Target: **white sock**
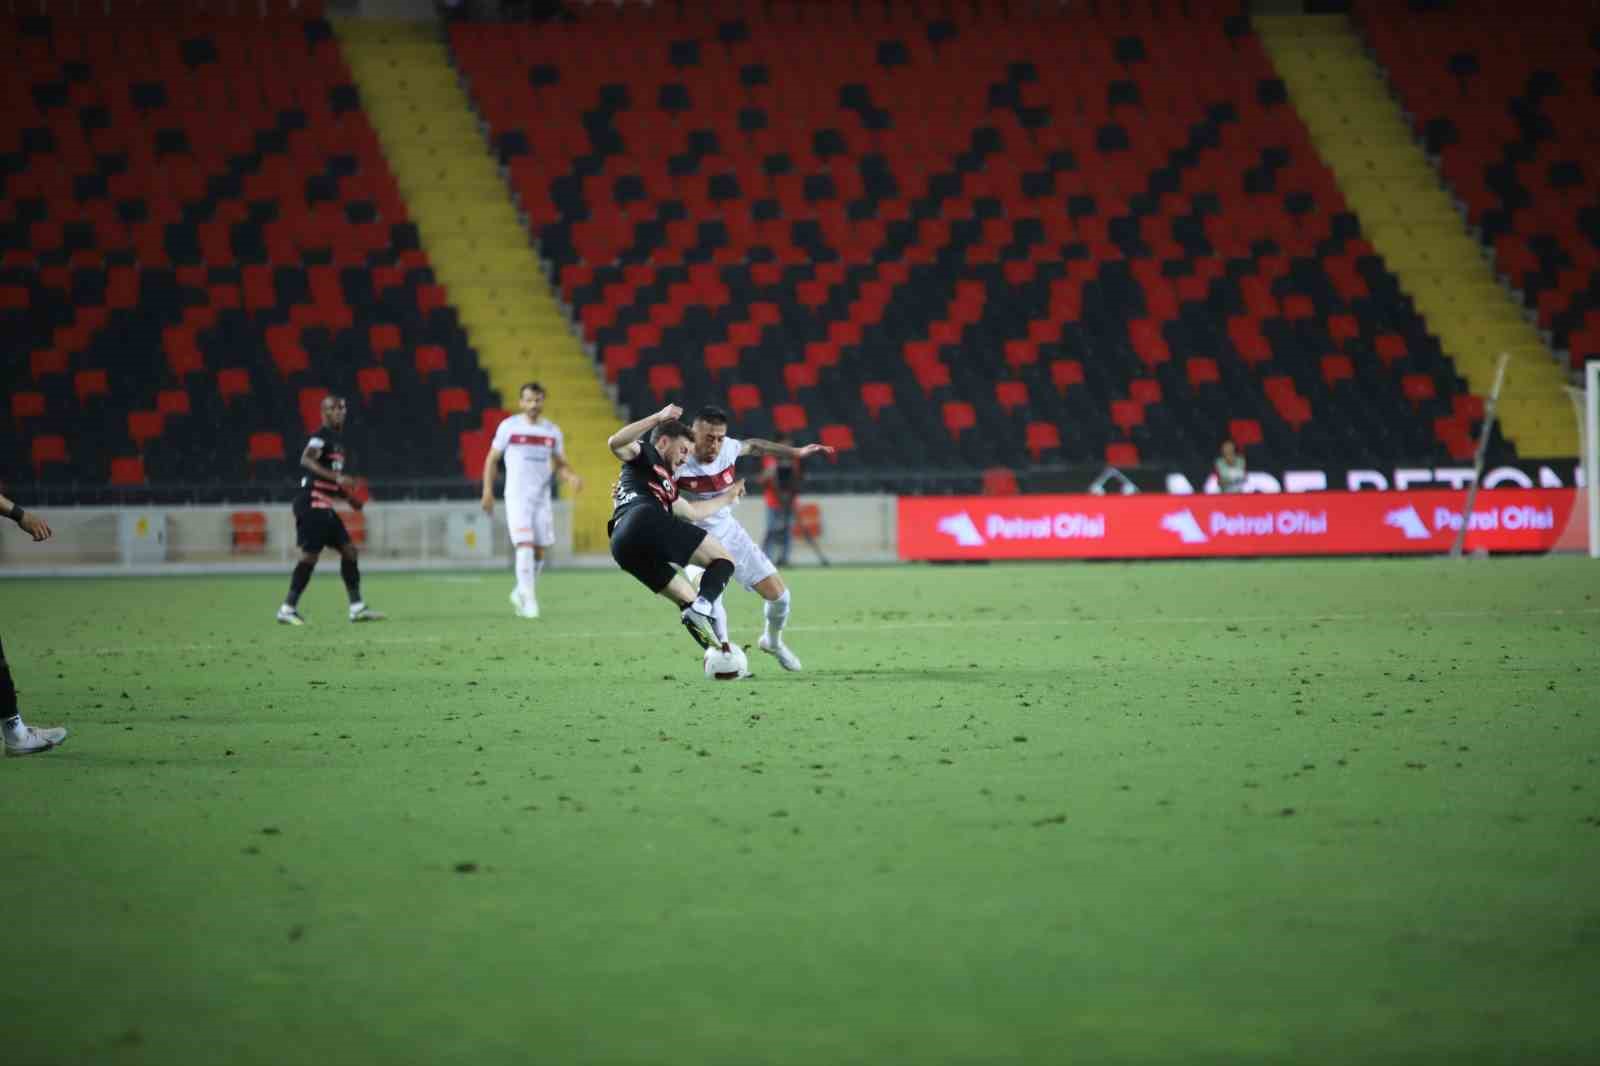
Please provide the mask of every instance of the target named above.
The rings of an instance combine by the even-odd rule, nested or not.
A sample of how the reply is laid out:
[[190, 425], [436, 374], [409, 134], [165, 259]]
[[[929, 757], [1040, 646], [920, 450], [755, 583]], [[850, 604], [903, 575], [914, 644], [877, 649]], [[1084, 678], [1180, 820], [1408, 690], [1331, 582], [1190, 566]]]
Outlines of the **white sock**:
[[535, 577], [536, 571], [534, 549], [530, 546], [515, 548], [515, 569], [518, 592], [526, 602], [535, 600]]
[[709, 616], [714, 615], [715, 611], [714, 605], [703, 597], [697, 597], [691, 606], [695, 612]]
[[786, 589], [778, 599], [765, 602], [764, 610], [765, 622], [765, 633], [770, 639], [777, 641], [781, 640], [781, 631], [785, 624], [789, 613], [790, 605], [790, 590]]
[[725, 603], [725, 596], [719, 598], [713, 605], [712, 620], [713, 629], [719, 641], [728, 642], [728, 618]]
[[27, 728], [20, 714], [0, 723], [6, 737], [13, 739], [19, 739], [25, 732]]
[[543, 572], [547, 560], [543, 557], [536, 557], [534, 568], [534, 573], [536, 577]]

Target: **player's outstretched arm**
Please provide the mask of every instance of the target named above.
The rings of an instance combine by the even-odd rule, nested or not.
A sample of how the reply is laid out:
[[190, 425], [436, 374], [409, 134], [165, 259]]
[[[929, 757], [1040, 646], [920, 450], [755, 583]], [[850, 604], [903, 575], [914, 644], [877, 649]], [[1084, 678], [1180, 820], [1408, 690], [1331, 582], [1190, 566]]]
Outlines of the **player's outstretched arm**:
[[619, 460], [628, 461], [638, 454], [637, 441], [647, 433], [661, 423], [677, 418], [683, 413], [679, 405], [669, 404], [651, 415], [622, 427], [608, 438], [608, 447]]
[[491, 449], [486, 457], [482, 472], [482, 490], [480, 504], [485, 513], [492, 515], [494, 510], [494, 489], [496, 468], [503, 453], [499, 450]]
[[17, 523], [36, 543], [50, 538], [54, 534], [45, 520], [38, 515], [26, 512], [22, 507], [0, 494], [0, 517], [6, 517]]
[[750, 438], [742, 441], [741, 456], [773, 456], [784, 460], [803, 459], [816, 454], [832, 455], [836, 451], [833, 447], [815, 443], [797, 447], [760, 438]]
[[745, 482], [741, 479], [724, 492], [702, 500], [692, 501], [680, 497], [675, 500], [672, 507], [672, 514], [689, 522], [697, 522], [714, 514], [723, 507], [735, 503], [745, 492]]

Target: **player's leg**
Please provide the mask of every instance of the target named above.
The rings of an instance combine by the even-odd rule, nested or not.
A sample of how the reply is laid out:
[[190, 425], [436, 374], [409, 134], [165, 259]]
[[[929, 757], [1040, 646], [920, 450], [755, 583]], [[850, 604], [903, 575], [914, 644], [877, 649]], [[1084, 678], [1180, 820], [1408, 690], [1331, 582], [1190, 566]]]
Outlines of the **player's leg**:
[[23, 720], [19, 710], [15, 687], [4, 652], [3, 643], [0, 643], [0, 730], [6, 755], [23, 755], [41, 753], [58, 745], [66, 739], [67, 730], [63, 728], [36, 728], [28, 726]]
[[298, 602], [310, 581], [325, 543], [326, 527], [319, 519], [324, 512], [315, 508], [296, 506], [294, 512], [296, 523], [296, 538], [301, 554], [292, 572], [288, 592], [277, 613], [276, 620], [279, 624], [302, 625], [306, 622], [298, 611]]
[[350, 537], [338, 515], [330, 511], [329, 515], [335, 528], [330, 532], [330, 543], [339, 551], [341, 558], [341, 576], [345, 585], [349, 602], [348, 616], [351, 622], [383, 621], [387, 615], [367, 607], [362, 596], [358, 549]]
[[726, 531], [725, 544], [735, 563], [735, 577], [741, 585], [757, 593], [764, 601], [764, 630], [758, 641], [758, 648], [776, 657], [785, 670], [795, 671], [802, 669], [801, 661], [784, 643], [782, 631], [789, 615], [790, 594], [776, 566], [766, 553], [741, 526], [736, 526]]
[[536, 593], [536, 557], [533, 532], [533, 511], [532, 500], [524, 494], [517, 497], [507, 496], [506, 501], [507, 524], [514, 551], [516, 585], [511, 596], [511, 602], [519, 617], [536, 619], [539, 615]]
[[[713, 612], [712, 621], [718, 640], [724, 643], [729, 642], [729, 625], [726, 604], [726, 594], [713, 602]], [[684, 575], [697, 594], [699, 583], [705, 568], [692, 564], [684, 569]]]

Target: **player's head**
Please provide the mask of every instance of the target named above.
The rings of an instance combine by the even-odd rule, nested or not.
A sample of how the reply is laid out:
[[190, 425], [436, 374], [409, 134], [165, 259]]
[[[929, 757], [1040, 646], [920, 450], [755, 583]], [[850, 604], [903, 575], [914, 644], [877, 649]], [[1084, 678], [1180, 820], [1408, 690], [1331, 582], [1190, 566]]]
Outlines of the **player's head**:
[[1231, 462], [1235, 459], [1237, 452], [1235, 443], [1230, 439], [1225, 439], [1221, 445], [1221, 454], [1223, 458]]
[[536, 381], [523, 384], [519, 391], [519, 408], [529, 418], [535, 420], [540, 416], [545, 400], [545, 391], [542, 385]]
[[347, 402], [344, 397], [336, 394], [329, 394], [323, 398], [321, 405], [321, 413], [323, 424], [334, 429], [341, 429], [347, 416]]
[[675, 471], [685, 461], [692, 447], [693, 432], [689, 426], [676, 418], [659, 424], [654, 430], [652, 436], [653, 445], [666, 463], [669, 469]]
[[698, 410], [691, 426], [693, 437], [693, 452], [697, 460], [702, 463], [712, 461], [718, 453], [727, 434], [728, 416], [724, 410], [715, 406], [707, 405]]

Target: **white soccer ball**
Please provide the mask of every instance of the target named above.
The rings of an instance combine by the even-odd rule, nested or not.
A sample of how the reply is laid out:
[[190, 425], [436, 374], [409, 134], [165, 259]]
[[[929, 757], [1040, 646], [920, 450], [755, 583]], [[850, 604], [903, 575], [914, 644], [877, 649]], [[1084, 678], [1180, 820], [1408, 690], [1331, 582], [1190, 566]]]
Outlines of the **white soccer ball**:
[[717, 645], [707, 649], [704, 656], [704, 672], [707, 680], [733, 680], [749, 676], [748, 661], [745, 653], [742, 648], [735, 644], [729, 644], [725, 650]]

